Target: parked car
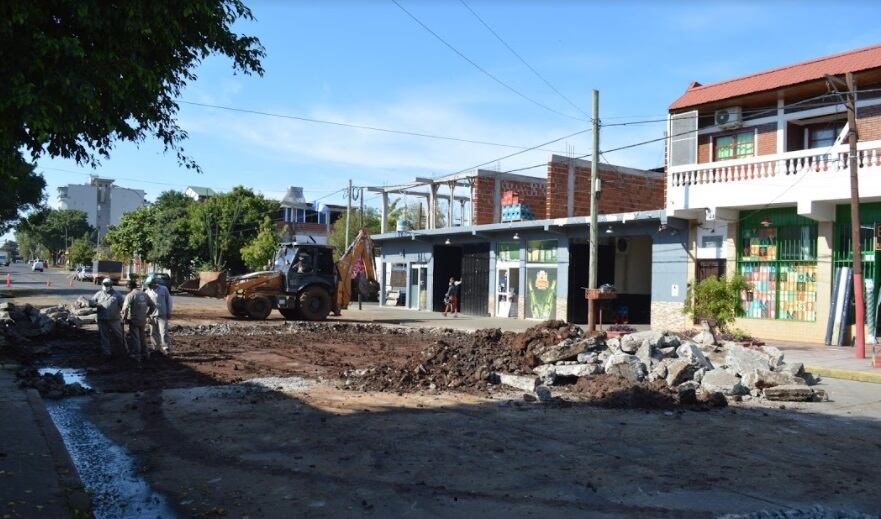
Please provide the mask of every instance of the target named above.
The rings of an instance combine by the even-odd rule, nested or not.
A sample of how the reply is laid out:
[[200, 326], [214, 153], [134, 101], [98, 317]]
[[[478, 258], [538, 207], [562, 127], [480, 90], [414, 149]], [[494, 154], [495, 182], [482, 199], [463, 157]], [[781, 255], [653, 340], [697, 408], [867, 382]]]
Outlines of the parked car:
[[76, 271], [75, 278], [80, 281], [93, 281], [92, 266], [82, 266]]
[[172, 288], [172, 281], [170, 275], [166, 273], [150, 273], [146, 276], [153, 276], [157, 283], [164, 286], [171, 292]]
[[43, 262], [40, 260], [35, 260], [32, 265], [32, 271], [36, 271], [43, 272], [45, 267]]

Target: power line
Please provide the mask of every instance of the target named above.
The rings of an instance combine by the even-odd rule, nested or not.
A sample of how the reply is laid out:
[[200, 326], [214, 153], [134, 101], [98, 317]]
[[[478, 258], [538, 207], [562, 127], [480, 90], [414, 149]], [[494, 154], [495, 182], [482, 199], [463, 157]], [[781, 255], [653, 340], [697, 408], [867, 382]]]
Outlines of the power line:
[[562, 140], [576, 136], [591, 131], [587, 129], [584, 129], [552, 140], [508, 155], [484, 162], [475, 166], [458, 171], [452, 174], [457, 174], [474, 170], [486, 165], [503, 160], [531, 151], [537, 150], [544, 146], [558, 142]]
[[566, 102], [590, 120], [590, 116], [570, 99], [556, 88], [541, 74], [533, 67], [515, 50], [480, 16], [463, 0], [460, 0], [464, 7], [500, 42], [537, 77]]
[[444, 39], [404, 7], [396, 0], [390, 0], [400, 9], [424, 29], [432, 35], [447, 47], [478, 70], [497, 83], [513, 93], [533, 104], [558, 115], [576, 120], [583, 121], [582, 118], [573, 116], [554, 109], [524, 94], [500, 79], [482, 67]]
[[255, 110], [181, 100], [180, 103], [190, 105], [270, 117], [294, 120], [311, 123], [329, 125], [364, 130], [417, 137], [443, 140], [490, 146], [518, 149], [525, 149], [525, 146], [447, 136], [413, 131], [392, 129], [366, 125], [336, 121], [318, 119], [295, 115], [273, 113]]

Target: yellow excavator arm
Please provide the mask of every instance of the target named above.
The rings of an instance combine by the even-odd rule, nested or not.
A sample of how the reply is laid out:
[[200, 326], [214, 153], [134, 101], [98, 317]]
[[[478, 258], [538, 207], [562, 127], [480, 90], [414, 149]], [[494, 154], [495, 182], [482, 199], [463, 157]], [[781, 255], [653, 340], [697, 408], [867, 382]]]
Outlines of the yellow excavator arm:
[[353, 242], [336, 264], [338, 275], [338, 281], [336, 293], [336, 302], [334, 310], [335, 315], [339, 315], [339, 310], [347, 308], [352, 296], [351, 284], [352, 278], [352, 270], [357, 260], [361, 260], [364, 268], [366, 279], [371, 282], [378, 282], [374, 262], [374, 244], [366, 229], [362, 227]]

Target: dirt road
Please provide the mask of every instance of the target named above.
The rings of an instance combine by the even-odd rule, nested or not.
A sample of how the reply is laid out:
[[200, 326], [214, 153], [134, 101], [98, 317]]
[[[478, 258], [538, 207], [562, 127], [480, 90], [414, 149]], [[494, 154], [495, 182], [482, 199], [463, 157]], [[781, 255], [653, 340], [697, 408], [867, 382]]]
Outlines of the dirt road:
[[[518, 392], [498, 391], [359, 392], [344, 388], [341, 372], [380, 365], [405, 365], [437, 336], [425, 331], [391, 331], [377, 326], [332, 324], [291, 328], [280, 321], [230, 326], [228, 319], [204, 319], [213, 325], [174, 333], [174, 356], [155, 358], [142, 366], [126, 360], [106, 362], [97, 357], [95, 331], [68, 333], [36, 346], [39, 364], [80, 369], [99, 392], [81, 400], [82, 415], [75, 415], [136, 459], [137, 473], [175, 516], [186, 517], [394, 516], [399, 517], [474, 516], [711, 517], [719, 513], [806, 508], [819, 504], [836, 509], [874, 513], [881, 509], [877, 471], [881, 461], [881, 442], [877, 434], [881, 411], [881, 386], [840, 381], [823, 382], [833, 401], [779, 405], [739, 404], [710, 412], [603, 409], [576, 402], [526, 404]], [[454, 343], [460, 335], [451, 332], [444, 340]], [[139, 516], [129, 508], [124, 516]]]

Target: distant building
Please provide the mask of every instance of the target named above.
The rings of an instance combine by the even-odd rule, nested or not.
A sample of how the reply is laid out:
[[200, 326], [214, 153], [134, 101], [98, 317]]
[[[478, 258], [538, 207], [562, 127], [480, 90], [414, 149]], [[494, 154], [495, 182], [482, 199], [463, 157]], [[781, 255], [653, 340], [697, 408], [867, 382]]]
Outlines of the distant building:
[[114, 185], [114, 179], [92, 176], [88, 184], [71, 184], [58, 188], [58, 201], [61, 209], [81, 210], [86, 213], [88, 223], [98, 230], [99, 240], [107, 231], [109, 226], [118, 224], [123, 214], [136, 210], [145, 204], [145, 192], [141, 190], [126, 188]]
[[315, 202], [306, 202], [302, 187], [289, 186], [284, 196], [280, 202], [281, 207], [279, 216], [276, 220], [278, 228], [282, 231], [284, 240], [310, 243], [327, 244], [327, 237], [334, 222], [345, 213], [345, 207], [340, 205], [322, 204]]
[[216, 195], [216, 192], [210, 188], [206, 187], [192, 186], [188, 186], [185, 191], [185, 195], [197, 201], [203, 201], [211, 197]]

